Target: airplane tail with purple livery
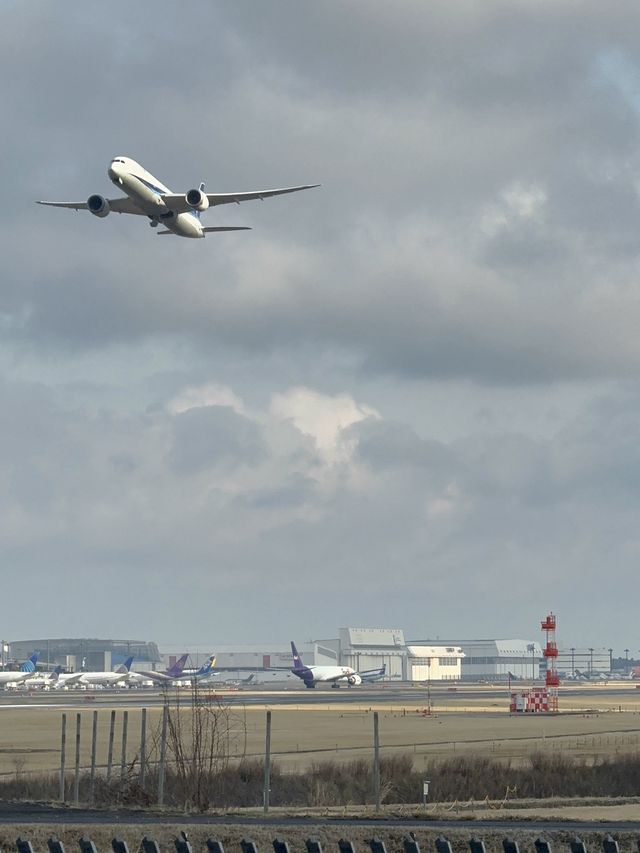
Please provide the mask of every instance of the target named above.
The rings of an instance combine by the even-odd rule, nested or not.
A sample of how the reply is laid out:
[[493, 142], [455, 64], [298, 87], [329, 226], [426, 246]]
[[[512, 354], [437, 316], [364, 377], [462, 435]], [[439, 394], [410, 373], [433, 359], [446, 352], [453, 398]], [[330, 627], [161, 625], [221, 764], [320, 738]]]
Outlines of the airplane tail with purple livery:
[[292, 673], [303, 680], [307, 688], [315, 688], [315, 680], [312, 672], [309, 667], [305, 666], [300, 655], [297, 650], [295, 643], [291, 640], [291, 647], [293, 663]]
[[166, 670], [164, 674], [168, 677], [178, 679], [181, 677], [188, 658], [188, 652], [179, 658], [173, 665]]

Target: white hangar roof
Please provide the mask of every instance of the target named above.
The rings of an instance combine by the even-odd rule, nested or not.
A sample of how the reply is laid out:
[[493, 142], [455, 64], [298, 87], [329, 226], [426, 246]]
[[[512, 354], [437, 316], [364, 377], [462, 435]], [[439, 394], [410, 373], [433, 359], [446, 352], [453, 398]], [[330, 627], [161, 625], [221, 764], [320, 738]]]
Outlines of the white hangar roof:
[[398, 628], [344, 628], [340, 630], [340, 638], [343, 646], [358, 647], [358, 646], [382, 648], [382, 647], [401, 648], [405, 647], [405, 640], [403, 630]]

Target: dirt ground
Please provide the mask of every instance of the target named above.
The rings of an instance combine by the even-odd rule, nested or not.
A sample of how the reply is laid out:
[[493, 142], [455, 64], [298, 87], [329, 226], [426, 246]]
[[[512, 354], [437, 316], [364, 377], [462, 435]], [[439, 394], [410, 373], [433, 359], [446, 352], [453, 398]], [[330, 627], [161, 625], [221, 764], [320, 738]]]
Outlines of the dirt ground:
[[[414, 702], [396, 706], [388, 701], [377, 704], [323, 704], [319, 695], [317, 704], [294, 706], [272, 705], [272, 757], [290, 770], [301, 770], [320, 759], [347, 760], [372, 754], [373, 710], [379, 711], [381, 753], [412, 753], [418, 770], [428, 759], [458, 754], [489, 755], [495, 758], [521, 758], [535, 751], [562, 751], [571, 755], [593, 757], [640, 750], [640, 693], [631, 684], [623, 696], [589, 684], [578, 696], [561, 697], [560, 715], [509, 715], [505, 688], [496, 688], [495, 697], [457, 698], [455, 693], [435, 696], [431, 715], [425, 714], [425, 702], [421, 691]], [[54, 770], [60, 766], [61, 708], [0, 706], [0, 774]], [[235, 707], [231, 713], [228, 741], [232, 754], [261, 757], [264, 751], [266, 706]], [[81, 767], [90, 766], [92, 707], [67, 709], [66, 766], [71, 770], [74, 764], [77, 713], [81, 718]], [[127, 761], [139, 751], [141, 710], [128, 708]], [[106, 765], [110, 710], [102, 708], [98, 711], [98, 766]], [[123, 708], [116, 705], [114, 764], [119, 767], [121, 756]], [[161, 709], [152, 707], [148, 711], [148, 744], [159, 727]]]

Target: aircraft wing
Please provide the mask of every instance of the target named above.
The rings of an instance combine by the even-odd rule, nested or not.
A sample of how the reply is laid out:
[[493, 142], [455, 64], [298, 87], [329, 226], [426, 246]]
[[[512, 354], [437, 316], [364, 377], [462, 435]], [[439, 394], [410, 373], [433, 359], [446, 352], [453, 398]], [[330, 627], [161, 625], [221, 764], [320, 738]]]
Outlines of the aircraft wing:
[[[137, 208], [131, 199], [125, 196], [115, 199], [107, 199], [108, 204], [111, 212], [145, 215], [139, 208]], [[36, 202], [41, 205], [77, 210], [88, 210], [88, 205], [86, 201], [80, 202], [65, 202], [43, 201]]]
[[84, 671], [74, 673], [70, 674], [65, 674], [64, 678], [60, 679], [59, 678], [59, 682], [64, 686], [71, 686], [76, 684], [80, 682], [85, 673]]
[[[302, 185], [286, 188], [235, 193], [206, 193], [210, 207], [226, 204], [239, 203], [245, 201], [261, 199], [296, 192], [320, 186], [321, 185]], [[166, 193], [161, 197], [168, 208], [176, 213], [181, 213], [192, 211], [191, 207], [187, 204], [185, 194]]]

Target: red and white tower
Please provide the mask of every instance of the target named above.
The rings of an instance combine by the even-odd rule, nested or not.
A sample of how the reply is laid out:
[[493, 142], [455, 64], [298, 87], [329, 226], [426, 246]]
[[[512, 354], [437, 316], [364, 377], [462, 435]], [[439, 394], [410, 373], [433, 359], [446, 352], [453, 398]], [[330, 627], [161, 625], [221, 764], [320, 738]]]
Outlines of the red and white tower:
[[546, 686], [548, 693], [548, 707], [549, 711], [558, 711], [558, 687], [560, 682], [556, 667], [556, 663], [558, 655], [558, 650], [556, 642], [556, 616], [551, 612], [541, 624], [541, 629], [545, 632], [546, 638], [545, 646], [543, 650], [543, 655], [546, 661]]

